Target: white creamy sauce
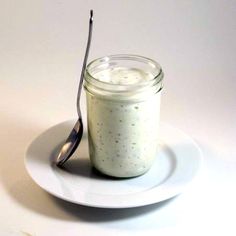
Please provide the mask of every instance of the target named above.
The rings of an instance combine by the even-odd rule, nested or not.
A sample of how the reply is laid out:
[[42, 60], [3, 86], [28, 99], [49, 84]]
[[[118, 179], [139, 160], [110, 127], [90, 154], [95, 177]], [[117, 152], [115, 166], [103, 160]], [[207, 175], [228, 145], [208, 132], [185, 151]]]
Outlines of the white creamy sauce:
[[[146, 172], [152, 164], [157, 152], [157, 146], [160, 100], [160, 93], [152, 94], [138, 102], [117, 100], [105, 98], [97, 97], [87, 92], [88, 118], [89, 144], [91, 162], [95, 167], [102, 172], [109, 175], [119, 177], [130, 177], [140, 175]], [[126, 85], [135, 84], [152, 79], [152, 75], [140, 70], [119, 67], [112, 70], [106, 70], [96, 73], [94, 77], [101, 81], [113, 84], [119, 84]]]
[[112, 68], [101, 71], [94, 74], [93, 76], [97, 79], [103, 82], [112, 83], [110, 84], [127, 85], [131, 85], [136, 84], [147, 81], [153, 79], [153, 75], [150, 73], [145, 72], [139, 69], [133, 68], [132, 69], [123, 67], [118, 67], [116, 68]]

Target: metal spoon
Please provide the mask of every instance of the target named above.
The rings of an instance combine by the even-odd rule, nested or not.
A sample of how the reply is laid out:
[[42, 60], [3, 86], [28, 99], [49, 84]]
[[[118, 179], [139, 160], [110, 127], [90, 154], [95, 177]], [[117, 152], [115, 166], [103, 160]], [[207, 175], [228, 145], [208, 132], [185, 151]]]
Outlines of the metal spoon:
[[78, 146], [81, 140], [83, 133], [83, 125], [81, 112], [80, 105], [80, 100], [81, 92], [83, 81], [85, 69], [86, 69], [87, 61], [88, 56], [91, 42], [92, 35], [93, 21], [93, 10], [91, 10], [90, 13], [89, 27], [89, 31], [86, 50], [81, 73], [78, 91], [77, 98], [77, 107], [78, 119], [67, 139], [63, 145], [59, 153], [55, 158], [55, 162], [57, 166], [62, 166], [71, 156], [74, 152]]

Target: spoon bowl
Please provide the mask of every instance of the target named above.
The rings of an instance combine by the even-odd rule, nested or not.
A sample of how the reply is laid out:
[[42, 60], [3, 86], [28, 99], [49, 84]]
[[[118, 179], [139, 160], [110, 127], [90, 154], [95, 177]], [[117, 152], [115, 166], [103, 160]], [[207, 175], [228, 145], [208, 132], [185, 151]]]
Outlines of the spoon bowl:
[[83, 123], [81, 118], [79, 118], [73, 128], [67, 139], [63, 145], [58, 155], [56, 160], [56, 164], [59, 166], [62, 166], [73, 154], [79, 145], [83, 135]]

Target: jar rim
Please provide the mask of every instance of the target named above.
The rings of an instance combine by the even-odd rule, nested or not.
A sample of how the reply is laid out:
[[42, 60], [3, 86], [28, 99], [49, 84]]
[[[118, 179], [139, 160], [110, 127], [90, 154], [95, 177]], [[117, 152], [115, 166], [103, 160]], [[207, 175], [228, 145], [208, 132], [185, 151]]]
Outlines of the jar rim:
[[[163, 79], [163, 72], [161, 67], [160, 64], [155, 61], [154, 60], [147, 57], [142, 56], [134, 54], [115, 54], [111, 55], [100, 57], [91, 61], [87, 66], [85, 72], [85, 81], [87, 76], [88, 77], [94, 81], [98, 86], [98, 87], [109, 86], [110, 90], [117, 89], [117, 87], [119, 91], [126, 91], [130, 89], [133, 89], [154, 83], [159, 84]], [[90, 71], [93, 65], [97, 63], [107, 63], [113, 60], [126, 60], [142, 62], [147, 64], [151, 67], [157, 69], [158, 71], [154, 76], [153, 74], [153, 78], [147, 81], [144, 81], [140, 83], [136, 84], [121, 84], [123, 85], [112, 84], [108, 82], [98, 80], [97, 78], [92, 75]]]

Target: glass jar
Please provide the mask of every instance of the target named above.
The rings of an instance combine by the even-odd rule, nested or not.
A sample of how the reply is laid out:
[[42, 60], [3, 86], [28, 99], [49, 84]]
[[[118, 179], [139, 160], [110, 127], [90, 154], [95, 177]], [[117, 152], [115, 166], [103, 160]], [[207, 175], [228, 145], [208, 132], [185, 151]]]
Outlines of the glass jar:
[[97, 59], [91, 62], [86, 68], [84, 87], [86, 91], [87, 105], [88, 133], [89, 150], [91, 163], [95, 168], [104, 174], [116, 177], [132, 177], [140, 175], [146, 172], [151, 166], [157, 154], [157, 149], [158, 131], [160, 112], [160, 98], [163, 85], [163, 73], [159, 64], [152, 60], [141, 56], [133, 55], [113, 55]]

